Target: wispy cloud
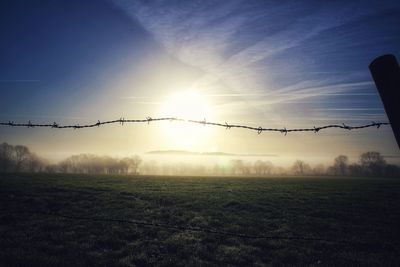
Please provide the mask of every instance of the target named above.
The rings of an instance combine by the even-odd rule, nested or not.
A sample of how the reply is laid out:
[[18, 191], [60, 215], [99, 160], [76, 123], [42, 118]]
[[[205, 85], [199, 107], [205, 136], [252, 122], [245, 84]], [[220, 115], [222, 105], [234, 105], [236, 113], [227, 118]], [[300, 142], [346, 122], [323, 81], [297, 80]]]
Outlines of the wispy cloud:
[[[323, 32], [330, 30], [382, 9], [379, 5], [364, 7], [353, 3], [327, 4], [320, 5], [314, 2], [275, 3], [269, 4], [262, 1], [189, 1], [185, 2], [177, 1], [160, 1], [152, 2], [144, 1], [114, 0], [115, 3], [140, 22], [169, 53], [188, 65], [194, 66], [202, 70], [204, 74], [197, 82], [198, 86], [206, 88], [219, 82], [236, 92], [279, 89], [276, 85], [271, 85], [272, 88], [266, 88], [266, 81], [272, 74], [270, 64], [274, 64], [273, 58], [287, 50], [302, 45], [305, 41], [318, 35]], [[278, 71], [297, 71], [290, 66], [292, 62], [287, 62], [287, 69]], [[320, 71], [318, 75], [331, 73], [328, 71]]]
[[[374, 24], [381, 23], [383, 14], [391, 8], [399, 8], [400, 4], [391, 1], [381, 2], [372, 2], [367, 5], [362, 1], [321, 3], [316, 1], [280, 2], [267, 3], [263, 1], [158, 1], [111, 0], [153, 35], [154, 39], [171, 55], [186, 64], [201, 70], [203, 74], [192, 85], [203, 90], [205, 97], [217, 99], [214, 107], [220, 114], [257, 113], [259, 118], [266, 117], [280, 121], [300, 113], [308, 113], [307, 118], [314, 117], [332, 119], [328, 116], [336, 116], [346, 108], [349, 112], [361, 112], [352, 108], [352, 104], [358, 101], [370, 101], [374, 99], [373, 106], [382, 107], [369, 74], [366, 61], [361, 62], [351, 56], [364, 49], [367, 41], [370, 54], [379, 53], [379, 40], [371, 38], [365, 30], [370, 23]], [[328, 103], [329, 101], [338, 105], [334, 108], [320, 109], [306, 109], [302, 103]], [[370, 119], [367, 115], [363, 117], [350, 118], [350, 113], [348, 119]]]

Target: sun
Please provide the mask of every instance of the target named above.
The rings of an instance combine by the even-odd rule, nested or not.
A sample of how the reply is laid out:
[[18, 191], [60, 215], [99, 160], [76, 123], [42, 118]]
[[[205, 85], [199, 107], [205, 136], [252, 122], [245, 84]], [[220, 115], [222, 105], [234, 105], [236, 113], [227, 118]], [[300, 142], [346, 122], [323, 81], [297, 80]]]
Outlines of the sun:
[[209, 109], [208, 104], [204, 96], [203, 96], [198, 92], [193, 90], [189, 90], [176, 93], [172, 95], [166, 100], [164, 104], [163, 111], [166, 115], [170, 117], [174, 117], [187, 120], [202, 120], [209, 115]]
[[[186, 121], [189, 120], [209, 120], [211, 117], [211, 110], [208, 102], [205, 96], [194, 90], [183, 91], [178, 92], [168, 97], [165, 101], [162, 107], [161, 114], [165, 117], [172, 117], [182, 119]], [[180, 122], [174, 121], [165, 124], [165, 135], [170, 145], [172, 145], [178, 149], [200, 149], [209, 135], [210, 127], [186, 122]]]

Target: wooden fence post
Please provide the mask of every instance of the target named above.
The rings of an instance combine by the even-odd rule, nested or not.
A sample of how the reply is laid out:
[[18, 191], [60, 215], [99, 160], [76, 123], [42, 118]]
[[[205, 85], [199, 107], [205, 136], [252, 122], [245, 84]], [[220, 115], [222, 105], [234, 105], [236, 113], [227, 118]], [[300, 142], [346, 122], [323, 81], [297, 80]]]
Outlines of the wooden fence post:
[[374, 80], [382, 101], [387, 115], [391, 124], [391, 127], [394, 133], [397, 143], [400, 149], [400, 68], [398, 63], [394, 55], [388, 54], [379, 57], [372, 61], [369, 66], [370, 71]]

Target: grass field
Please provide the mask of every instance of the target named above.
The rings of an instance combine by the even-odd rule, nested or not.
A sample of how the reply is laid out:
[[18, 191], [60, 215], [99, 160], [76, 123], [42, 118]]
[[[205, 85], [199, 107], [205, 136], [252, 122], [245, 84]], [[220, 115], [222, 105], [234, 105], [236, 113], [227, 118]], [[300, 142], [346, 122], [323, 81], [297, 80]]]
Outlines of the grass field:
[[[45, 174], [0, 174], [0, 196], [1, 200], [0, 221], [0, 264], [4, 266], [218, 266], [400, 266], [400, 179], [334, 178], [228, 178], [117, 176]], [[182, 227], [194, 227], [250, 235], [284, 237], [299, 237], [294, 240], [288, 239], [247, 238], [186, 230], [169, 229], [123, 222], [94, 220], [94, 218], [132, 220]], [[301, 238], [314, 238], [323, 240], [301, 240]]]

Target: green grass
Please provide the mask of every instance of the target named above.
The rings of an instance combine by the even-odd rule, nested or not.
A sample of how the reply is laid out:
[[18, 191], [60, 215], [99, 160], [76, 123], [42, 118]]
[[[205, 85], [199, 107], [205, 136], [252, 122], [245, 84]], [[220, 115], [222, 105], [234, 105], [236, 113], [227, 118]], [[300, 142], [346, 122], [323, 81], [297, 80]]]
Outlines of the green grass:
[[[399, 266], [400, 243], [400, 179], [334, 178], [231, 178], [115, 176], [47, 174], [0, 174], [0, 265], [11, 266], [240, 266]], [[156, 227], [145, 227], [134, 224], [70, 219], [45, 215], [34, 211], [85, 217], [116, 218], [128, 220], [137, 220], [179, 226], [203, 227], [252, 235], [269, 235], [306, 237], [348, 241], [353, 243], [338, 243], [322, 241], [249, 239], [196, 232], [172, 230]]]

